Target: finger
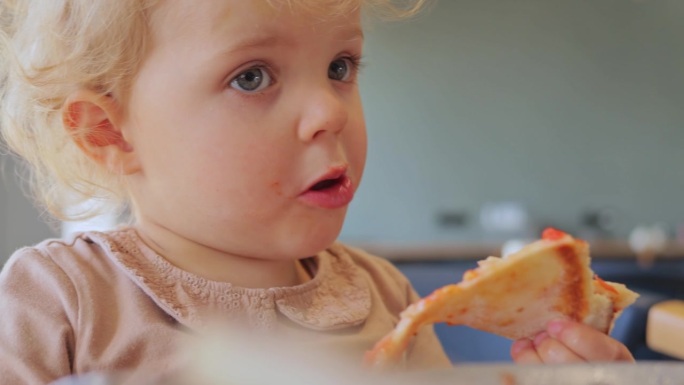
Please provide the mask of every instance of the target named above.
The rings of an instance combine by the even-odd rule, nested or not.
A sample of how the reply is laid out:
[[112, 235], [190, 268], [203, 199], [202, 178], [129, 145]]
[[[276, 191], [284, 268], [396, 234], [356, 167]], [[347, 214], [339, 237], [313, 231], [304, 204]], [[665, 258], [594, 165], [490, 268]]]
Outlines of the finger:
[[528, 339], [521, 339], [514, 342], [511, 348], [510, 354], [514, 362], [520, 364], [539, 364], [543, 363], [536, 351], [532, 341]]
[[566, 346], [560, 341], [553, 338], [547, 332], [543, 332], [536, 336], [533, 342], [537, 354], [543, 363], [548, 364], [572, 363], [585, 362], [585, 360]]
[[634, 358], [627, 348], [622, 343], [595, 329], [587, 325], [566, 320], [553, 320], [547, 326], [547, 330], [550, 336], [559, 341], [578, 356], [587, 361], [628, 361], [633, 362]]

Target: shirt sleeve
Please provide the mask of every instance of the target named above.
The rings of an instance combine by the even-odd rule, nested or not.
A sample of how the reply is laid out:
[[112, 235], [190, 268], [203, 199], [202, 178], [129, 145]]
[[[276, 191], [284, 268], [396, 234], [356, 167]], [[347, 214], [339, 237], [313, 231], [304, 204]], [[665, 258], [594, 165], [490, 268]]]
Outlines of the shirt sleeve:
[[[357, 263], [365, 269], [379, 294], [379, 301], [383, 303], [385, 309], [395, 321], [399, 321], [400, 313], [410, 305], [418, 301], [420, 297], [414, 289], [408, 278], [390, 261], [370, 254], [360, 249], [347, 247], [348, 252], [356, 258]], [[405, 358], [401, 365], [405, 369], [411, 371], [420, 370], [443, 369], [451, 369], [452, 365], [431, 325], [425, 325], [419, 329], [417, 335], [411, 339], [407, 348]], [[391, 327], [397, 326], [395, 322]], [[385, 333], [390, 332], [386, 329]]]
[[[417, 370], [443, 369], [453, 367], [443, 348], [441, 343], [434, 330], [434, 326], [430, 324], [420, 328], [416, 336], [412, 338], [406, 352], [405, 369], [412, 371]], [[381, 259], [377, 262], [382, 265], [388, 277], [389, 277], [397, 291], [398, 300], [397, 316], [410, 305], [422, 299], [416, 292], [408, 278], [393, 264], [389, 261]]]
[[61, 268], [49, 257], [32, 248], [26, 248], [16, 252], [11, 258], [0, 273], [0, 378], [3, 383], [16, 385], [31, 384], [45, 384], [57, 379], [71, 374], [71, 364], [73, 357], [73, 325], [75, 320], [69, 316], [69, 309], [77, 309], [77, 302], [74, 287], [71, 281]]

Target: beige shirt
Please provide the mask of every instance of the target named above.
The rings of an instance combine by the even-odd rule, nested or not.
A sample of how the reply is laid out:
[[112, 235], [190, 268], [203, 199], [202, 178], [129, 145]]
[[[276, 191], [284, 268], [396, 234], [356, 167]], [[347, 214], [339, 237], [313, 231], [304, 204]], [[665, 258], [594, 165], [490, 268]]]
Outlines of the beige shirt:
[[[299, 286], [264, 289], [248, 289], [205, 279], [175, 267], [146, 246], [131, 227], [105, 233], [93, 232], [80, 234], [69, 240], [47, 240], [34, 247], [21, 249], [12, 256], [0, 274], [0, 384], [45, 384], [65, 376], [93, 372], [131, 371], [152, 369], [161, 372], [177, 370], [181, 362], [180, 343], [204, 330], [210, 322], [208, 314], [219, 315], [230, 326], [232, 320], [241, 320], [254, 329], [295, 336], [305, 336], [358, 357], [360, 364], [364, 352], [395, 326], [401, 311], [418, 298], [406, 278], [387, 261], [337, 243], [308, 261], [313, 278]], [[426, 327], [415, 338], [406, 359], [406, 366], [411, 369], [446, 367], [450, 365], [432, 328]]]

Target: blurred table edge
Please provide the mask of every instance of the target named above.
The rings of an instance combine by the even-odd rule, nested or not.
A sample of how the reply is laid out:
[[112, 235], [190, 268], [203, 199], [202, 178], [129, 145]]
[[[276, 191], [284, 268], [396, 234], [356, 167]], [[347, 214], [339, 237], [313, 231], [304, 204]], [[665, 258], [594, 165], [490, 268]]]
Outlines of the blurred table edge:
[[[490, 242], [460, 241], [447, 242], [441, 241], [400, 242], [379, 241], [375, 242], [344, 242], [350, 246], [362, 249], [371, 254], [396, 262], [423, 261], [477, 260], [492, 256], [500, 256], [503, 242]], [[630, 260], [637, 259], [637, 255], [630, 247], [626, 240], [618, 240], [606, 239], [589, 241], [592, 259], [611, 259], [618, 260], [623, 259]], [[684, 244], [676, 241], [670, 241], [662, 252], [655, 254], [655, 260], [684, 260]]]

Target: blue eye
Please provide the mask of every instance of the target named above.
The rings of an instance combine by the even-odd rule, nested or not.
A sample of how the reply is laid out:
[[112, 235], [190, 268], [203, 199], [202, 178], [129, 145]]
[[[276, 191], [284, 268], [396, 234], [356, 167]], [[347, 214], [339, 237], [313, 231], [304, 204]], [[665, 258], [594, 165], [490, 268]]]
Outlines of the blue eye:
[[328, 70], [328, 78], [338, 81], [349, 81], [353, 74], [354, 70], [354, 64], [351, 59], [347, 58], [340, 58], [330, 63]]
[[265, 69], [259, 67], [255, 67], [247, 70], [238, 75], [230, 82], [230, 86], [238, 90], [250, 93], [261, 91], [271, 85], [272, 81], [271, 77]]

